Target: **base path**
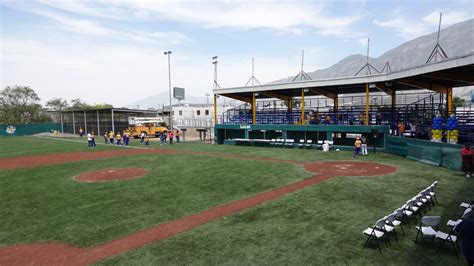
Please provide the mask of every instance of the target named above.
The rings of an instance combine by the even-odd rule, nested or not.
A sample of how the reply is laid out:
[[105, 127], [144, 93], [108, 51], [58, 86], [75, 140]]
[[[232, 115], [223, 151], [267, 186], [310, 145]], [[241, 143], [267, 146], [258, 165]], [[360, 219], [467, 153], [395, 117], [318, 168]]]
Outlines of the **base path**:
[[114, 256], [119, 255], [130, 250], [142, 247], [148, 244], [166, 239], [183, 232], [190, 230], [213, 220], [221, 218], [278, 198], [288, 194], [337, 176], [377, 176], [389, 174], [395, 172], [396, 168], [392, 166], [374, 163], [350, 161], [303, 163], [304, 168], [315, 173], [312, 177], [305, 179], [268, 191], [236, 201], [222, 205], [166, 223], [154, 226], [145, 230], [90, 248], [80, 248], [60, 243], [52, 244], [23, 244], [0, 248], [0, 265], [49, 265], [53, 264], [60, 265], [87, 265]]

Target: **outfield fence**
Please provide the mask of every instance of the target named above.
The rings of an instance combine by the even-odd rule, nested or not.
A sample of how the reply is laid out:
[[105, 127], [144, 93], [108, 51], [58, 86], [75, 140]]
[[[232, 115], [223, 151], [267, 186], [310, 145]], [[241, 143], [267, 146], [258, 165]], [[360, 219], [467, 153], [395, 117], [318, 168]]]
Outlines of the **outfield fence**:
[[[33, 135], [39, 133], [46, 132], [50, 132], [53, 130], [61, 131], [61, 124], [59, 123], [42, 123], [40, 124], [36, 124], [14, 125], [10, 125], [0, 124], [0, 136], [16, 136]], [[13, 134], [6, 133], [8, 132], [6, 131], [13, 132]]]
[[461, 170], [461, 145], [456, 145], [429, 141], [409, 138], [388, 136], [385, 148], [386, 152], [398, 155], [405, 156], [410, 159], [433, 165], [440, 166], [455, 170]]

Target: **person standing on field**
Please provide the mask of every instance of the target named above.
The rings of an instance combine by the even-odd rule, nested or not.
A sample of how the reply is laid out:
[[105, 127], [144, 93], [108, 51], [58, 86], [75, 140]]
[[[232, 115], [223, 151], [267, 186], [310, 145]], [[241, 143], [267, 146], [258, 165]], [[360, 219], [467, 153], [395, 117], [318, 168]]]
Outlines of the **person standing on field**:
[[474, 152], [471, 148], [469, 144], [467, 144], [461, 149], [462, 163], [462, 170], [467, 178], [471, 177], [472, 173], [473, 156]]
[[114, 133], [115, 132], [111, 131], [110, 130], [109, 137], [110, 144], [114, 144]]
[[367, 156], [368, 154], [368, 145], [367, 138], [363, 135], [361, 139], [361, 144], [362, 142], [361, 146], [362, 156]]
[[354, 157], [358, 158], [361, 150], [362, 141], [361, 143], [360, 137], [357, 137], [355, 142], [354, 145], [355, 147], [354, 154], [353, 158]]
[[103, 138], [104, 136], [104, 144], [108, 144], [108, 136], [107, 132], [105, 132]]
[[95, 138], [95, 134], [93, 131], [91, 134], [91, 147], [94, 148], [96, 147]]
[[91, 148], [92, 146], [92, 135], [90, 132], [88, 133], [87, 134], [88, 148]]
[[121, 139], [122, 141], [122, 137], [120, 133], [121, 132], [118, 132], [115, 137], [116, 139], [116, 144], [118, 145], [122, 145]]
[[173, 144], [173, 140], [174, 136], [173, 129], [170, 129], [168, 136], [170, 144], [171, 145]]
[[80, 127], [79, 132], [79, 136], [82, 138], [84, 134], [84, 132], [82, 128], [83, 127]]
[[180, 132], [178, 128], [176, 131], [176, 142], [179, 143], [180, 143]]

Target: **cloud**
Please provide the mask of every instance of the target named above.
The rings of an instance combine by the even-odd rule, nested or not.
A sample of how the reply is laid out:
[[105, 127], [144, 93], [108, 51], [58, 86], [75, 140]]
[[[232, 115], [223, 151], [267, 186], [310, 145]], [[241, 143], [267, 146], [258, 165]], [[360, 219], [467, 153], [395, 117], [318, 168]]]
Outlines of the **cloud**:
[[321, 30], [322, 34], [347, 37], [348, 27], [361, 18], [361, 15], [340, 15], [340, 11], [335, 15], [330, 16], [324, 2], [300, 1], [302, 2], [269, 0], [251, 1], [165, 1], [120, 1], [104, 0], [99, 2], [89, 1], [76, 2], [69, 0], [64, 1], [50, 0], [43, 0], [42, 3], [56, 9], [87, 16], [129, 21], [140, 20], [160, 21], [165, 20], [194, 24], [206, 28], [222, 28], [227, 27], [243, 29], [250, 29], [261, 28], [274, 30], [278, 33], [290, 33], [301, 34], [305, 27]]
[[[463, 10], [457, 10], [459, 11], [453, 10], [455, 11], [451, 11], [443, 13], [442, 18], [442, 26], [444, 27], [457, 23], [471, 19], [473, 16], [472, 10], [471, 12]], [[442, 11], [438, 9], [428, 15], [424, 17], [423, 17], [422, 21], [426, 23], [433, 26], [437, 26], [439, 23], [439, 15]]]
[[[0, 87], [17, 84], [30, 86], [37, 91], [43, 102], [55, 97], [59, 97], [67, 99], [80, 98], [90, 103], [99, 102], [111, 103], [118, 107], [123, 106], [133, 101], [168, 90], [168, 72], [167, 57], [153, 47], [137, 47], [120, 44], [103, 45], [94, 41], [60, 40], [51, 39], [30, 41], [5, 36], [2, 40], [2, 54]], [[171, 55], [171, 72], [172, 86], [184, 87], [189, 95], [201, 96], [212, 90], [213, 69], [209, 56], [178, 52]], [[270, 57], [255, 57], [255, 76], [263, 83], [279, 79], [297, 73], [300, 66], [301, 55], [297, 53], [278, 58]], [[237, 55], [227, 55], [219, 58], [218, 74], [219, 84], [223, 87], [243, 86], [250, 76], [251, 70], [251, 58], [243, 58]], [[321, 53], [319, 49], [315, 48], [308, 50], [308, 56], [305, 62], [305, 69], [311, 70], [318, 67], [321, 59], [314, 55]]]
[[390, 20], [381, 21], [376, 19], [372, 22], [377, 26], [390, 28], [394, 30], [400, 36], [406, 39], [412, 39], [420, 36], [429, 32], [429, 28], [425, 25], [421, 23], [417, 23], [409, 20], [402, 17], [397, 17]]
[[[174, 31], [159, 31], [149, 32], [137, 30], [125, 29], [116, 27], [107, 26], [100, 22], [90, 18], [83, 17], [78, 18], [77, 15], [70, 15], [62, 13], [61, 14], [56, 10], [39, 5], [34, 4], [32, 5], [25, 4], [19, 5], [14, 4], [12, 7], [31, 13], [42, 16], [54, 22], [53, 25], [39, 26], [40, 27], [52, 30], [60, 30], [85, 35], [102, 36], [113, 39], [136, 42], [144, 44], [151, 44], [155, 45], [159, 43], [174, 44], [178, 44], [191, 41], [191, 39], [181, 33]], [[64, 7], [67, 3], [67, 7], [71, 9], [77, 6], [79, 12], [85, 12], [89, 14], [95, 14], [91, 8], [86, 8], [76, 2], [66, 1], [60, 7]]]
[[[403, 14], [403, 10], [399, 9], [395, 9], [392, 15], [393, 19], [385, 20], [373, 20], [374, 24], [381, 27], [385, 27], [393, 29], [400, 36], [406, 39], [413, 39], [422, 35], [427, 34], [433, 31], [433, 26], [437, 26], [439, 22], [439, 15], [440, 9], [436, 10], [420, 19], [406, 18]], [[443, 12], [442, 27], [443, 28], [453, 24], [467, 20], [473, 17], [473, 14], [467, 11], [453, 10], [447, 10], [449, 11]]]

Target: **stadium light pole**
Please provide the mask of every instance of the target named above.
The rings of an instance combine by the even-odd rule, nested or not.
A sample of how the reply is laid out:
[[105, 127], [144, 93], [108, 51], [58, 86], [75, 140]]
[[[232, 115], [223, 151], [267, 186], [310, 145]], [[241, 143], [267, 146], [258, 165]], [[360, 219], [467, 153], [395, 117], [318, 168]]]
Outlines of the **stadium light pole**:
[[170, 60], [170, 56], [172, 53], [172, 51], [166, 51], [165, 50], [164, 55], [167, 55], [168, 59], [168, 63], [169, 81], [169, 109], [170, 107], [169, 116], [169, 126], [171, 130], [172, 128], [172, 114], [171, 97], [171, 83]]

